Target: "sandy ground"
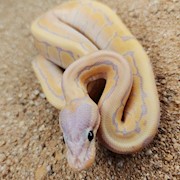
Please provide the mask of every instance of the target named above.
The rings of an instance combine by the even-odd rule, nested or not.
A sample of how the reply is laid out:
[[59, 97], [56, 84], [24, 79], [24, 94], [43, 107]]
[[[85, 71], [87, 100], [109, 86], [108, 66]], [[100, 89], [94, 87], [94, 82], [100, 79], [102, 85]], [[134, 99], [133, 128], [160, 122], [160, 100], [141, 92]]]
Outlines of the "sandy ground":
[[65, 147], [62, 140], [62, 134], [59, 128], [58, 121], [58, 111], [48, 103], [34, 74], [31, 67], [31, 62], [37, 53], [33, 45], [33, 41], [30, 31], [30, 25], [33, 19], [52, 7], [62, 2], [57, 0], [46, 1], [40, 0], [33, 1], [31, 0], [0, 0], [0, 98], [0, 179], [84, 179], [88, 180], [93, 179], [97, 180], [100, 179], [136, 179], [140, 180], [155, 179], [180, 179], [180, 159], [178, 159], [180, 150], [180, 121], [179, 117], [180, 91], [179, 85], [180, 81], [180, 45], [180, 1], [176, 0], [115, 0], [117, 1], [101, 0], [115, 10], [142, 44], [150, 57], [154, 71], [161, 104], [161, 119], [159, 131], [153, 142], [140, 153], [131, 155], [118, 155], [109, 151], [97, 143], [97, 152], [96, 161], [93, 166], [87, 171], [83, 171], [77, 174], [68, 168], [66, 159], [64, 157]]

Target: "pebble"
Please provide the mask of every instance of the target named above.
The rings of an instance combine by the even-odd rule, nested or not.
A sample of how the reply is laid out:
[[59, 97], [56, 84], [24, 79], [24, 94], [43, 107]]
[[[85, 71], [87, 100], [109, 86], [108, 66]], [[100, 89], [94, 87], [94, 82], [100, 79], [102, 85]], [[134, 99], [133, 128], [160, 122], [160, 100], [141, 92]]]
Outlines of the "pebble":
[[34, 104], [35, 106], [39, 106], [39, 102], [35, 101]]
[[7, 101], [12, 101], [13, 99], [13, 97], [9, 97], [8, 96]]
[[6, 141], [2, 140], [0, 140], [0, 147], [1, 147], [6, 144]]
[[165, 172], [169, 172], [169, 167], [167, 166], [163, 166], [163, 168], [162, 168]]
[[117, 167], [122, 168], [124, 164], [124, 161], [120, 161], [117, 163]]
[[170, 161], [174, 158], [173, 157], [171, 154], [168, 154], [165, 158], [165, 160]]
[[169, 13], [174, 10], [174, 6], [170, 6], [169, 8], [168, 6], [167, 12]]
[[29, 102], [30, 105], [34, 105], [34, 103], [31, 99]]
[[36, 180], [40, 180], [45, 178], [47, 174], [47, 170], [45, 166], [41, 166], [37, 168], [35, 174], [35, 178]]
[[156, 161], [154, 161], [154, 166], [157, 170], [158, 169], [163, 167], [163, 162], [158, 160]]
[[24, 121], [20, 121], [19, 123], [19, 127], [23, 127], [25, 123]]
[[158, 160], [159, 159], [158, 154], [156, 154], [152, 157], [156, 160]]
[[8, 119], [11, 115], [11, 113], [10, 112], [6, 112], [6, 116]]
[[40, 93], [40, 97], [44, 99], [46, 98], [45, 94], [44, 93]]
[[0, 153], [0, 163], [1, 163], [6, 160], [6, 155], [4, 153]]
[[63, 158], [63, 155], [61, 153], [57, 152], [55, 154], [55, 158], [58, 162], [59, 161]]
[[148, 150], [147, 150], [145, 154], [149, 156], [150, 155], [152, 155], [152, 151], [150, 149]]
[[108, 164], [111, 165], [112, 164], [111, 160], [108, 160]]
[[20, 98], [24, 95], [21, 93], [19, 93], [18, 96]]
[[1, 125], [0, 128], [0, 135], [3, 135], [4, 134], [3, 130], [3, 127]]
[[143, 171], [145, 171], [145, 167], [142, 166], [141, 169]]
[[40, 91], [39, 90], [35, 90], [34, 89], [33, 94], [37, 96], [38, 94], [39, 96]]
[[39, 131], [43, 131], [45, 129], [45, 125], [44, 124], [39, 127]]
[[2, 31], [6, 28], [5, 27], [1, 22], [0, 27], [0, 31]]
[[52, 175], [54, 173], [52, 167], [52, 165], [48, 165], [46, 168], [46, 169], [48, 173], [48, 175]]
[[14, 163], [9, 159], [7, 159], [6, 162], [7, 165], [10, 166]]
[[170, 180], [170, 177], [166, 174], [165, 173], [164, 180]]
[[173, 145], [175, 149], [176, 149], [180, 148], [180, 144], [176, 143], [173, 144]]
[[150, 12], [154, 14], [156, 14], [158, 12], [159, 8], [159, 1], [154, 1], [150, 3]]
[[175, 143], [178, 141], [174, 138], [172, 138], [172, 142]]
[[164, 78], [161, 82], [161, 84], [166, 84], [166, 80]]
[[9, 170], [9, 169], [5, 164], [1, 169], [1, 173], [4, 177], [5, 176], [8, 174]]
[[13, 137], [7, 141], [10, 143], [14, 143], [17, 142], [17, 137], [13, 136], [15, 137]]

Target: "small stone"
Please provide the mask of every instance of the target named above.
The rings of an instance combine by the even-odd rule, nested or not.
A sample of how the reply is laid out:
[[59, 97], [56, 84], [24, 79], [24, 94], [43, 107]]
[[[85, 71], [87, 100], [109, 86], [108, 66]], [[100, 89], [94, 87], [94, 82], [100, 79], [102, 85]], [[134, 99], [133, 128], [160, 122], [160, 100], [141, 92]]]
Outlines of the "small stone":
[[34, 105], [34, 103], [32, 100], [30, 101], [29, 102], [30, 105]]
[[48, 165], [46, 168], [46, 169], [48, 173], [48, 175], [52, 175], [54, 173], [52, 167], [52, 165]]
[[40, 93], [40, 97], [44, 99], [46, 98], [45, 94], [44, 93]]
[[6, 160], [6, 155], [4, 153], [0, 153], [0, 162], [2, 162]]
[[39, 106], [39, 102], [35, 101], [34, 104], [35, 106]]
[[178, 164], [176, 167], [175, 165], [175, 168], [178, 172], [180, 169], [179, 165]]
[[169, 11], [169, 13], [174, 10], [174, 6], [169, 6], [167, 10], [168, 13]]
[[145, 171], [145, 167], [142, 166], [141, 169], [143, 171]]
[[18, 164], [20, 160], [16, 157], [15, 156], [14, 161], [17, 165]]
[[64, 156], [60, 153], [55, 153], [55, 159], [58, 161], [62, 159], [63, 157]]
[[43, 125], [39, 127], [39, 131], [43, 131], [45, 129], [45, 125], [43, 123]]
[[171, 178], [166, 174], [165, 173], [164, 180], [169, 180]]
[[11, 160], [9, 159], [7, 159], [6, 162], [7, 165], [10, 166], [13, 164]]
[[11, 113], [10, 112], [6, 112], [6, 116], [8, 119], [11, 115]]
[[123, 161], [119, 161], [117, 164], [117, 167], [122, 168], [124, 164], [124, 162]]
[[3, 140], [0, 140], [0, 147], [1, 147], [7, 143]]
[[9, 143], [13, 143], [17, 142], [17, 138], [15, 137], [11, 137], [13, 138], [9, 139]]
[[22, 97], [22, 93], [19, 93], [18, 96], [20, 99]]
[[4, 30], [5, 28], [5, 27], [1, 22], [0, 24], [0, 31]]
[[150, 149], [146, 151], [146, 155], [148, 156], [152, 155], [152, 151]]
[[163, 169], [166, 173], [169, 172], [169, 167], [167, 166], [163, 166]]
[[150, 12], [154, 14], [156, 14], [158, 12], [159, 8], [159, 2], [154, 2], [154, 3], [150, 5]]
[[108, 159], [108, 164], [111, 165], [113, 163], [109, 160]]
[[13, 97], [9, 97], [8, 96], [7, 101], [12, 101], [13, 99]]
[[171, 154], [168, 154], [165, 158], [165, 160], [170, 161], [174, 158], [173, 157]]
[[24, 125], [24, 121], [20, 121], [19, 123], [19, 127], [23, 127]]
[[8, 174], [9, 170], [9, 169], [5, 164], [1, 169], [1, 175], [6, 176]]
[[162, 162], [155, 162], [154, 165], [155, 168], [158, 169], [162, 168], [163, 166]]
[[172, 142], [175, 143], [178, 141], [174, 138], [172, 138]]
[[153, 156], [155, 160], [158, 160], [159, 159], [158, 154], [156, 154]]
[[161, 82], [161, 84], [166, 84], [166, 80], [164, 78]]
[[70, 180], [71, 178], [71, 177], [67, 175], [65, 178], [65, 179]]
[[41, 166], [37, 168], [35, 174], [35, 179], [40, 180], [40, 179], [44, 179], [46, 177], [47, 173], [46, 167], [42, 166]]
[[178, 143], [174, 143], [173, 145], [175, 149], [179, 149], [180, 147], [180, 145]]
[[37, 96], [40, 92], [38, 91], [40, 90], [35, 90], [34, 89], [33, 94]]
[[0, 135], [3, 135], [4, 133], [2, 126], [0, 128]]

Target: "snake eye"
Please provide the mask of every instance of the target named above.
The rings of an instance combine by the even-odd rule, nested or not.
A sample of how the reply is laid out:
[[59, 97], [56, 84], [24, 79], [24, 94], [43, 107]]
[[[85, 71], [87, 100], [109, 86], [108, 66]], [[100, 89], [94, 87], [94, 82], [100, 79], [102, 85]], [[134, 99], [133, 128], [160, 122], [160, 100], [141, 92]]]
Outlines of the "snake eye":
[[88, 140], [91, 141], [93, 140], [94, 136], [92, 129], [90, 132], [89, 130], [88, 136]]

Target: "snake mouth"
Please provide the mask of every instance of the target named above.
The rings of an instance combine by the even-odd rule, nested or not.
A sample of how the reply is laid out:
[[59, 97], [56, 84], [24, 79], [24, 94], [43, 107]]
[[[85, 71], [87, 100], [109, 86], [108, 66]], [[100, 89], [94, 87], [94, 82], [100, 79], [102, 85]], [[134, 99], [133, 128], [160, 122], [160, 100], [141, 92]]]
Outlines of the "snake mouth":
[[83, 162], [78, 158], [74, 158], [73, 162], [72, 160], [68, 160], [68, 163], [70, 167], [76, 171], [79, 171], [87, 169], [93, 164], [95, 158], [96, 157], [92, 158], [86, 161], [87, 162]]
[[80, 171], [88, 168], [92, 165], [95, 159], [95, 147], [94, 147], [90, 145], [86, 150], [82, 150], [80, 154], [76, 155], [72, 154], [72, 152], [68, 150], [67, 153], [67, 160], [70, 167], [76, 171]]

